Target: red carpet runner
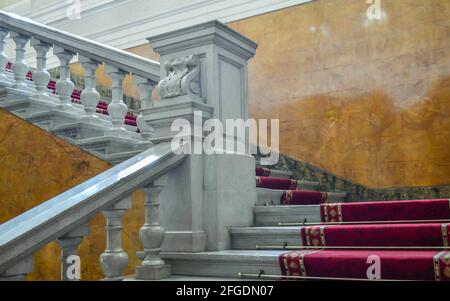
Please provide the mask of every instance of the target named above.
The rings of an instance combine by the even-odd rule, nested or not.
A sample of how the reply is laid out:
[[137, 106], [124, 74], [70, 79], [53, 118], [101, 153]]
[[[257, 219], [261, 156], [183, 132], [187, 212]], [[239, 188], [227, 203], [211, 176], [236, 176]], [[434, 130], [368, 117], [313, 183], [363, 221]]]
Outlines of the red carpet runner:
[[[318, 247], [319, 249], [308, 249], [285, 253], [279, 256], [279, 262], [282, 274], [288, 276], [299, 276], [324, 278], [373, 279], [375, 270], [373, 266], [379, 263], [378, 269], [381, 279], [402, 280], [450, 280], [450, 252], [442, 247], [449, 247], [450, 237], [450, 203], [449, 199], [347, 203], [324, 203], [328, 196], [326, 192], [302, 190], [297, 189], [297, 180], [270, 178], [270, 169], [256, 168], [256, 187], [284, 190], [280, 201], [280, 205], [305, 205], [320, 204], [320, 213], [323, 224], [301, 227], [299, 235], [305, 247]], [[426, 247], [434, 249], [406, 249], [410, 247]], [[360, 222], [353, 224], [338, 224], [346, 222]], [[327, 225], [327, 223], [339, 223], [336, 225]], [[411, 221], [404, 223], [395, 223], [400, 221]], [[447, 220], [442, 222], [432, 220]], [[335, 247], [340, 249], [327, 249]], [[380, 249], [368, 249], [378, 247]]]
[[402, 280], [450, 280], [450, 252], [446, 251], [429, 250], [416, 250], [412, 251], [398, 250], [393, 251], [383, 250], [322, 250], [320, 251], [299, 251], [282, 254], [279, 258], [280, 267], [283, 275], [317, 277], [347, 278], [370, 279], [370, 268], [374, 262], [374, 257], [378, 256], [380, 262], [381, 279]]
[[450, 228], [449, 224], [443, 223], [420, 223], [416, 224], [369, 224], [361, 225], [313, 226], [301, 227], [301, 234], [303, 245], [308, 246], [384, 246], [388, 247], [399, 246], [448, 246], [449, 242]]
[[297, 180], [288, 179], [284, 178], [277, 178], [261, 176], [257, 176], [256, 179], [256, 186], [261, 188], [276, 189], [285, 189], [292, 190], [297, 188]]
[[288, 190], [283, 192], [280, 202], [281, 205], [317, 205], [322, 203], [326, 201], [329, 195], [325, 192], [316, 191], [302, 190]]
[[434, 199], [432, 200], [391, 201], [375, 202], [345, 203], [339, 204], [321, 204], [321, 218], [323, 222], [339, 222], [362, 221], [387, 221], [410, 220], [450, 219], [450, 199]]

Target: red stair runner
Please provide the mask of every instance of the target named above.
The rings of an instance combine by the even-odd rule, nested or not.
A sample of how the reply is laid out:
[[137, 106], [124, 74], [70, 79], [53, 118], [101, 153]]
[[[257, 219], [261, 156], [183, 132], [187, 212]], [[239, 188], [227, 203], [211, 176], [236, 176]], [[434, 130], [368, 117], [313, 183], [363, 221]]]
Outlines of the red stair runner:
[[283, 275], [296, 276], [368, 279], [368, 269], [373, 263], [373, 256], [378, 256], [380, 260], [381, 279], [404, 280], [450, 280], [450, 252], [446, 251], [430, 250], [416, 250], [412, 251], [398, 250], [322, 250], [320, 251], [299, 251], [291, 252], [280, 255], [279, 260], [281, 270]]
[[349, 203], [321, 204], [321, 218], [323, 222], [339, 222], [362, 221], [388, 221], [413, 220], [450, 219], [450, 199], [433, 199], [431, 200], [418, 200], [396, 201], [369, 202]]
[[375, 224], [353, 225], [322, 226], [324, 225], [302, 227], [300, 232], [304, 246], [380, 246], [384, 247], [407, 246], [449, 246], [450, 226], [446, 223], [418, 223], [416, 224]]
[[[366, 279], [373, 277], [371, 267], [378, 259], [381, 279], [404, 280], [450, 280], [450, 252], [443, 247], [449, 247], [450, 235], [450, 223], [436, 220], [450, 220], [450, 199], [444, 199], [395, 201], [324, 204], [328, 196], [326, 192], [302, 190], [297, 190], [297, 180], [270, 178], [270, 170], [263, 168], [256, 168], [256, 187], [284, 190], [280, 201], [281, 205], [303, 205], [320, 204], [321, 219], [323, 224], [301, 227], [299, 233], [305, 249], [281, 254], [279, 260], [282, 275], [325, 278]], [[352, 221], [356, 224], [338, 224]], [[326, 223], [339, 223], [334, 226]], [[315, 246], [320, 249], [310, 249]], [[411, 246], [419, 249], [412, 250]]]
[[267, 168], [260, 167], [256, 167], [256, 176], [270, 176], [271, 172], [271, 170]]
[[328, 196], [327, 192], [316, 191], [304, 190], [288, 190], [283, 192], [280, 202], [281, 205], [316, 205], [321, 204], [327, 200]]
[[276, 189], [281, 189], [286, 190], [284, 189], [292, 190], [296, 189], [298, 181], [296, 180], [289, 179], [285, 178], [277, 178], [261, 176], [257, 176], [256, 179], [256, 186], [261, 188]]

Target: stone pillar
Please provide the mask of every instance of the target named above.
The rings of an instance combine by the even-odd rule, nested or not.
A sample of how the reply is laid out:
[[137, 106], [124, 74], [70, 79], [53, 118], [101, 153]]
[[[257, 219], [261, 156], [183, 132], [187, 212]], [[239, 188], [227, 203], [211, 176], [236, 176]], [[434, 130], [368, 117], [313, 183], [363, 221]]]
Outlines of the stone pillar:
[[[191, 118], [200, 110], [203, 114], [203, 119], [216, 118], [225, 126], [227, 120], [248, 119], [248, 60], [254, 56], [257, 44], [221, 23], [213, 21], [160, 35], [148, 39], [154, 51], [161, 55], [161, 80], [158, 86], [161, 100], [155, 108], [143, 110], [144, 120], [155, 129], [155, 137], [174, 136], [170, 129], [170, 125], [175, 109], [179, 110], [178, 117], [182, 116], [187, 119]], [[227, 150], [227, 154], [220, 154], [224, 149], [217, 149], [217, 154], [190, 155], [183, 164], [171, 173], [172, 178], [184, 179], [181, 185], [172, 187], [170, 182], [166, 193], [162, 193], [162, 225], [167, 226], [167, 236], [168, 240], [163, 249], [170, 251], [190, 251], [177, 249], [182, 239], [170, 241], [170, 236], [183, 235], [190, 232], [190, 242], [205, 238], [203, 230], [207, 235], [207, 250], [221, 250], [230, 248], [230, 238], [228, 230], [230, 226], [251, 226], [253, 221], [253, 207], [256, 202], [255, 173], [255, 160], [247, 151], [233, 151]], [[234, 136], [223, 135], [226, 141], [236, 142]], [[176, 211], [175, 198], [178, 202], [178, 208], [187, 208]], [[198, 243], [192, 251], [201, 251]], [[175, 213], [177, 225], [172, 221]], [[200, 128], [199, 136], [205, 135]], [[237, 142], [248, 143], [247, 140]]]
[[123, 280], [123, 274], [128, 264], [128, 255], [122, 248], [121, 238], [122, 230], [122, 225], [121, 218], [127, 209], [131, 208], [131, 196], [118, 202], [110, 208], [103, 211], [103, 213], [106, 219], [107, 245], [106, 250], [100, 255], [100, 262], [102, 269], [106, 276], [104, 280], [117, 281]]
[[83, 56], [79, 56], [79, 61], [82, 65], [85, 71], [85, 76], [84, 74], [85, 82], [85, 87], [80, 95], [80, 99], [81, 103], [84, 107], [87, 117], [82, 120], [93, 123], [100, 122], [98, 117], [96, 113], [96, 109], [100, 100], [100, 94], [97, 92], [95, 82], [95, 74], [98, 67], [100, 63], [92, 59]]
[[[151, 80], [138, 76], [134, 75], [133, 78], [135, 83], [139, 89], [141, 109], [144, 109], [153, 107], [152, 97], [152, 93], [154, 86]], [[145, 121], [142, 112], [137, 116], [136, 120], [141, 136], [146, 140], [150, 140], [153, 136], [154, 130], [152, 126], [148, 125]]]
[[5, 40], [9, 33], [9, 30], [5, 28], [0, 28], [0, 85], [4, 87], [6, 86], [10, 86], [12, 84], [10, 79], [7, 74], [5, 69], [9, 59], [5, 52], [4, 53]]
[[69, 110], [73, 108], [72, 104], [72, 100], [71, 96], [73, 92], [75, 86], [71, 80], [69, 64], [75, 53], [66, 50], [58, 46], [54, 46], [53, 52], [58, 58], [60, 62], [60, 77], [56, 83], [56, 90], [59, 96], [60, 105], [58, 105], [58, 109], [65, 110]]
[[170, 266], [165, 263], [160, 257], [161, 246], [164, 240], [165, 235], [165, 231], [159, 222], [159, 195], [166, 185], [166, 178], [164, 177], [157, 180], [150, 185], [143, 188], [145, 195], [145, 224], [141, 227], [139, 236], [144, 247], [144, 258], [141, 265], [136, 268], [136, 278], [146, 280], [155, 280], [170, 277]]
[[37, 66], [36, 71], [33, 72], [33, 81], [35, 85], [36, 91], [32, 97], [40, 100], [49, 101], [50, 97], [48, 93], [48, 89], [47, 87], [51, 77], [49, 73], [46, 68], [46, 60], [47, 60], [46, 56], [49, 49], [51, 45], [36, 39], [32, 38], [31, 42], [31, 46], [35, 49], [37, 55], [36, 58], [37, 62]]
[[87, 236], [89, 233], [89, 227], [87, 223], [73, 230], [59, 238], [57, 240], [58, 245], [61, 247], [61, 255], [60, 259], [61, 263], [61, 280], [66, 281], [75, 281], [80, 280], [77, 276], [71, 273], [73, 270], [68, 273], [68, 269], [71, 268], [74, 262], [67, 262], [70, 257], [78, 254], [78, 247], [86, 235]]
[[30, 91], [30, 89], [27, 85], [26, 80], [26, 76], [29, 70], [29, 66], [27, 64], [25, 60], [25, 47], [30, 39], [29, 37], [13, 32], [10, 35], [14, 41], [16, 46], [15, 53], [16, 51], [16, 56], [15, 61], [12, 65], [12, 69], [14, 73], [15, 82], [13, 86], [14, 89], [25, 91]]
[[108, 112], [111, 118], [113, 126], [109, 133], [110, 135], [117, 136], [122, 136], [120, 135], [127, 131], [124, 127], [124, 119], [127, 113], [128, 109], [126, 105], [123, 100], [123, 81], [125, 77], [126, 73], [119, 69], [114, 67], [106, 66], [106, 71], [112, 81], [112, 98], [110, 103], [108, 106]]

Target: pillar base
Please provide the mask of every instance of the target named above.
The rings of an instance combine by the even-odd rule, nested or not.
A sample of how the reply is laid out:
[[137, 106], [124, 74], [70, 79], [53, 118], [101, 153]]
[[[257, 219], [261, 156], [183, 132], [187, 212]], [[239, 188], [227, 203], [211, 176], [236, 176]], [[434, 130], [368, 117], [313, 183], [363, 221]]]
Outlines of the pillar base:
[[170, 265], [164, 264], [166, 265], [158, 266], [138, 266], [135, 271], [136, 273], [136, 279], [143, 280], [157, 280], [161, 279], [168, 278], [171, 276], [171, 270]]

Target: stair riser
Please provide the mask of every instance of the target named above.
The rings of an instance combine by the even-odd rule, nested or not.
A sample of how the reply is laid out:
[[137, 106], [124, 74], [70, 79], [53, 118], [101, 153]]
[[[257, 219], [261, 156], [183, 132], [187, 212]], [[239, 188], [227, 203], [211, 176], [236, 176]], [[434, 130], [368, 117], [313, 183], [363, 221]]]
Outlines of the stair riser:
[[79, 127], [74, 127], [72, 128], [68, 128], [54, 131], [53, 129], [52, 131], [53, 133], [59, 136], [69, 137], [76, 140], [97, 137], [104, 135], [102, 131], [90, 130], [86, 130]]
[[255, 207], [254, 211], [255, 221], [255, 226], [278, 226], [278, 223], [283, 222], [285, 223], [290, 222], [303, 222], [305, 219], [309, 222], [321, 222], [320, 211], [320, 206], [279, 206], [277, 207], [269, 206], [267, 207]]
[[254, 260], [232, 261], [219, 262], [212, 260], [206, 260], [208, 261], [189, 259], [190, 260], [182, 259], [171, 259], [165, 258], [166, 263], [171, 264], [172, 274], [176, 275], [203, 276], [222, 277], [234, 277], [239, 278], [238, 274], [239, 272], [246, 273], [258, 273], [262, 270], [268, 274], [280, 275], [281, 273], [277, 259], [265, 260], [260, 260], [258, 261]]
[[[280, 192], [275, 190], [272, 192], [258, 192], [256, 206], [277, 206], [281, 205], [281, 200], [282, 192]], [[345, 194], [343, 193], [330, 193], [332, 192], [328, 193], [328, 198], [326, 202], [327, 203], [337, 203], [344, 202], [345, 198]]]
[[265, 235], [232, 235], [232, 249], [243, 250], [248, 250], [257, 249], [256, 246], [258, 245], [273, 246], [281, 246], [286, 243], [289, 245], [302, 245], [302, 241], [300, 237], [300, 230], [299, 233], [293, 234], [287, 234]]
[[144, 151], [147, 147], [138, 145], [134, 145], [112, 142], [114, 141], [107, 141], [103, 142], [99, 142], [90, 144], [86, 144], [78, 145], [82, 148], [102, 155], [105, 155], [135, 150], [140, 150]]

